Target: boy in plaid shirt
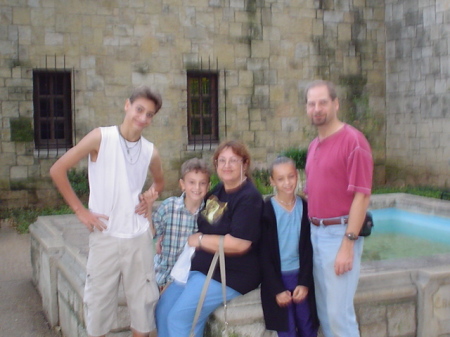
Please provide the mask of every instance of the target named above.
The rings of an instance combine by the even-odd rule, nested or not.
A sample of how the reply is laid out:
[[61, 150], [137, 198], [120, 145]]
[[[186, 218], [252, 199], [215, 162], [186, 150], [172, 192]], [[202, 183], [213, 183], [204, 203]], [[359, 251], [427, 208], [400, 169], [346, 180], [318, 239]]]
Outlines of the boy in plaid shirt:
[[[170, 197], [162, 202], [152, 217], [153, 224], [157, 241], [156, 247], [155, 264], [156, 279], [161, 291], [171, 280], [170, 272], [182, 251], [189, 236], [197, 231], [197, 218], [199, 211], [204, 207], [204, 198], [210, 187], [210, 171], [207, 165], [203, 160], [197, 158], [193, 158], [183, 163], [181, 167], [181, 172], [180, 187], [183, 192], [181, 196], [177, 197]], [[152, 199], [147, 199], [150, 211], [152, 207]]]

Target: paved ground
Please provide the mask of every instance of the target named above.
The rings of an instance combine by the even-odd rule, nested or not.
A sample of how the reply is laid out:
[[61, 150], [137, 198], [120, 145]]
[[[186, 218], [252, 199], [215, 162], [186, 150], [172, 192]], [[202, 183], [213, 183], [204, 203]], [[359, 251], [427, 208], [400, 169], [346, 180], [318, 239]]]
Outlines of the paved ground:
[[60, 335], [55, 331], [49, 329], [43, 313], [40, 297], [31, 280], [32, 275], [30, 257], [30, 234], [19, 234], [7, 224], [0, 222], [0, 333], [0, 337], [57, 337]]

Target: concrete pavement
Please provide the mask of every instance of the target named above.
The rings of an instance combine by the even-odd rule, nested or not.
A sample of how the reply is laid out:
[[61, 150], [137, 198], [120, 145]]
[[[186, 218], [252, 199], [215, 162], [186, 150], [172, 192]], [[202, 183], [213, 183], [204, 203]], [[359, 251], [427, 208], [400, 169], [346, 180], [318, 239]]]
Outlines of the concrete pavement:
[[49, 329], [42, 308], [41, 299], [37, 291], [32, 282], [32, 272], [30, 258], [30, 234], [19, 234], [6, 221], [0, 221], [0, 337], [59, 337], [59, 333], [54, 330]]

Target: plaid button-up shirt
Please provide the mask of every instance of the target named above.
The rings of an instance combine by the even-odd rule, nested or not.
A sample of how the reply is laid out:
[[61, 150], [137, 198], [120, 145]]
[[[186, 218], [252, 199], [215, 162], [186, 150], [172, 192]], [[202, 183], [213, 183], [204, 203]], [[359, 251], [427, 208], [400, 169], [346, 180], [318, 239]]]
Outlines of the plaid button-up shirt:
[[161, 254], [155, 255], [155, 263], [156, 279], [159, 286], [162, 286], [171, 280], [170, 273], [179, 256], [182, 252], [185, 244], [189, 236], [197, 231], [197, 219], [199, 211], [203, 208], [204, 201], [197, 211], [193, 214], [188, 211], [184, 205], [184, 193], [178, 197], [171, 197], [163, 201], [155, 213], [153, 213], [152, 218], [156, 233], [155, 238], [163, 237], [161, 243], [162, 249]]

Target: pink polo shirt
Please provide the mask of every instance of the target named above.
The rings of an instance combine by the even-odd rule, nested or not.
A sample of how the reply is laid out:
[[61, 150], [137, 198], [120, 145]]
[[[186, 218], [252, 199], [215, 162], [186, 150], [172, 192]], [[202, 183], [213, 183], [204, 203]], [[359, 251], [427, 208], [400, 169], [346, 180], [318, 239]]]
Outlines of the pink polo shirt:
[[314, 139], [309, 146], [306, 167], [306, 186], [305, 191], [308, 196], [308, 211], [310, 217], [328, 218], [348, 215], [355, 191], [370, 195], [371, 193], [373, 170], [373, 160], [370, 145], [362, 133], [346, 123], [339, 131], [320, 141], [318, 138]]

